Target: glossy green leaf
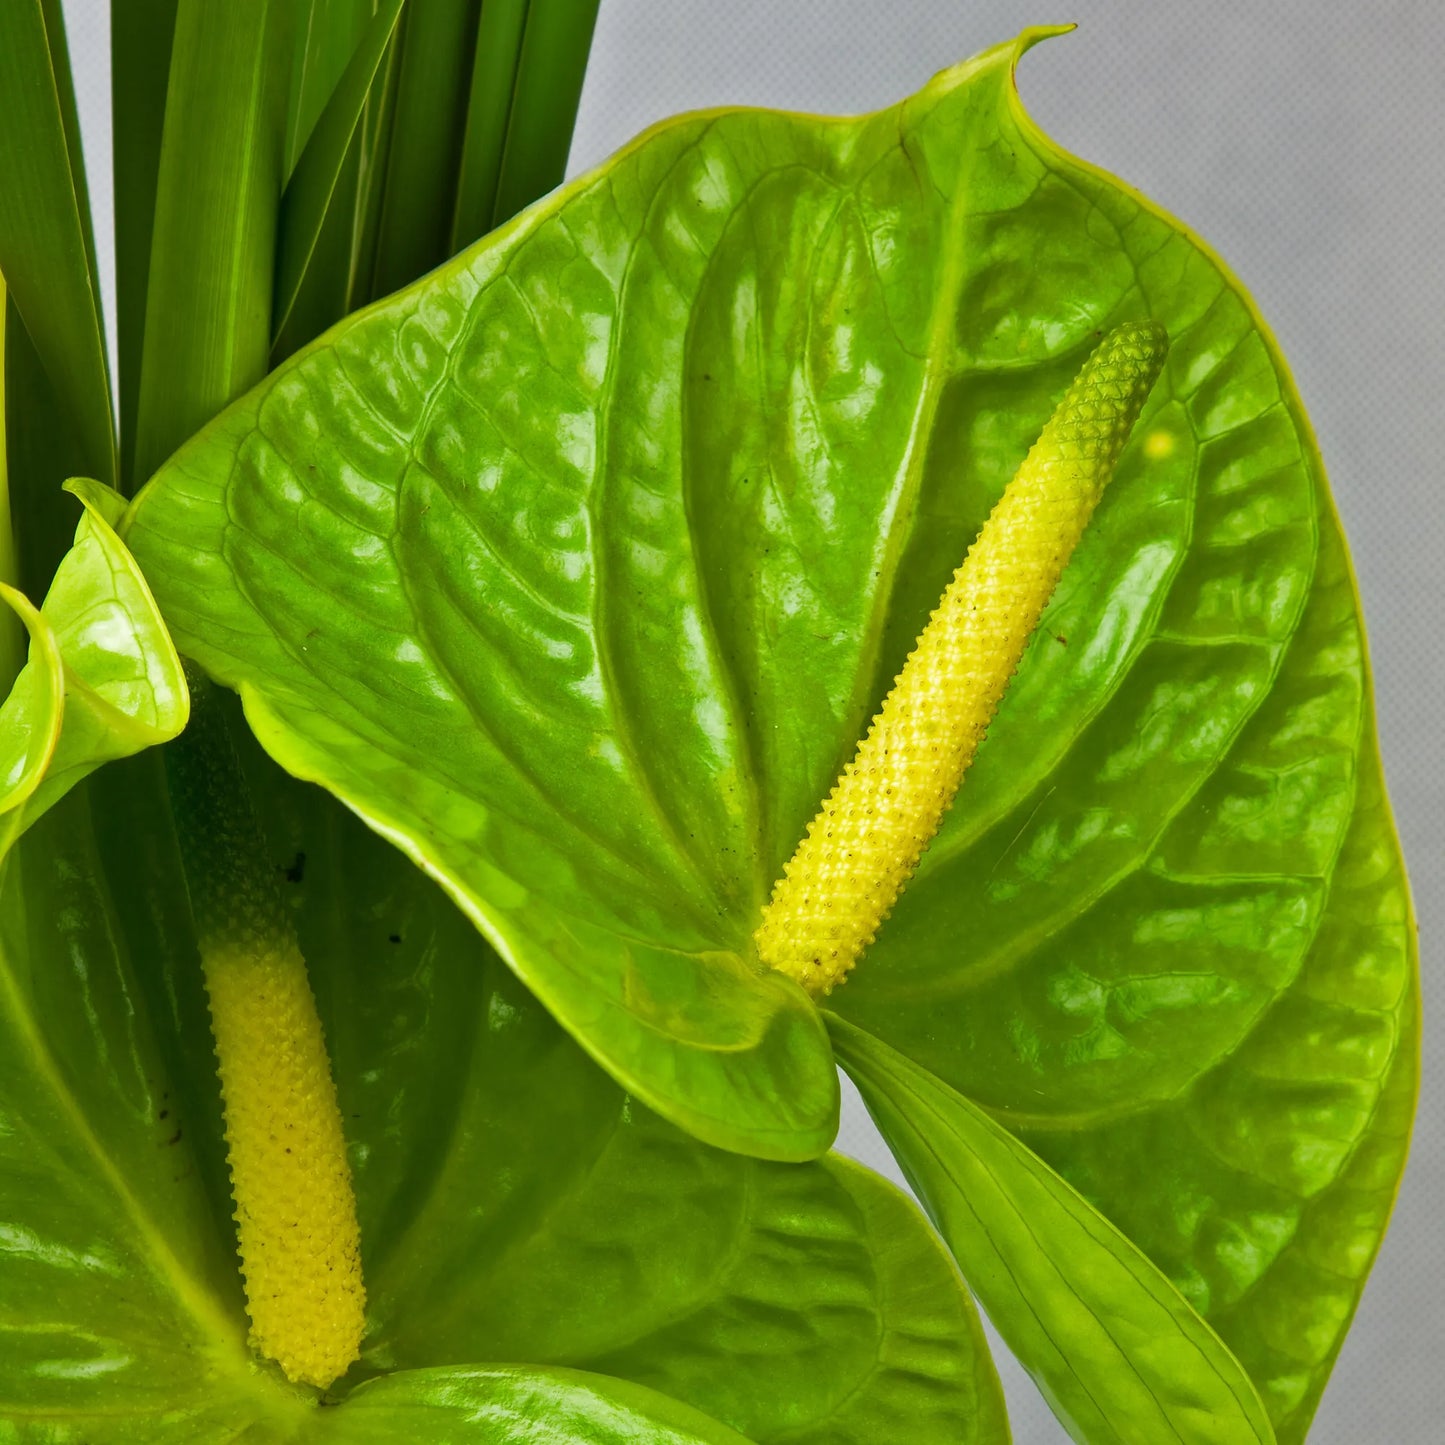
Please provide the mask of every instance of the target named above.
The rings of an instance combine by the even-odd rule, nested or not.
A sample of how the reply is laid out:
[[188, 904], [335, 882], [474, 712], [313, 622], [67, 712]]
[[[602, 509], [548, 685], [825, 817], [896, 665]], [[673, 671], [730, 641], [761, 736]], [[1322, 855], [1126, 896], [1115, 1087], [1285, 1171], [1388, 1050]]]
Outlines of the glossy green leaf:
[[21, 0], [0, 8], [0, 93], [5, 96], [5, 124], [0, 127], [0, 271], [56, 394], [68, 426], [78, 434], [84, 468], [108, 481], [116, 472], [109, 383], [89, 227], [88, 200], [80, 158], [72, 153], [75, 125], [63, 28], [57, 7], [44, 0]]
[[1157, 1268], [1079, 1194], [977, 1106], [866, 1033], [834, 1017], [829, 1021], [839, 1056], [999, 1332], [1033, 1376], [1074, 1439], [1089, 1445], [1150, 1445], [1167, 1440], [1189, 1445], [1254, 1445], [1275, 1440], [1268, 1418], [1244, 1369]]
[[74, 482], [70, 485], [85, 507], [73, 547], [62, 562], [39, 613], [10, 588], [0, 588], [0, 595], [21, 616], [31, 634], [31, 656], [0, 712], [0, 784], [7, 790], [0, 802], [0, 855], [29, 824], [97, 766], [173, 738], [185, 724], [190, 704], [181, 665], [143, 577], [106, 518], [118, 516], [119, 495], [93, 482]]
[[[627, 1085], [706, 1138], [767, 1153], [799, 1148], [819, 1108], [822, 1053], [806, 1005], [752, 970], [749, 938], [769, 889], [983, 519], [1101, 329], [1150, 316], [1173, 338], [1167, 367], [940, 838], [834, 1008], [996, 1115], [1142, 1247], [1243, 1360], [1285, 1441], [1304, 1431], [1377, 1245], [1401, 1163], [1415, 1035], [1413, 941], [1398, 852], [1379, 790], [1357, 599], [1309, 427], [1282, 360], [1239, 285], [1190, 233], [1115, 181], [1059, 153], [1025, 117], [1010, 73], [1035, 32], [951, 71], [893, 110], [842, 121], [729, 110], [668, 122], [439, 271], [295, 359], [188, 446], [132, 514], [129, 536], [183, 645], [245, 696], [253, 726], [284, 766], [323, 783], [442, 880], [565, 1025]], [[763, 1021], [791, 1019], [789, 1049], [769, 1045]]]
[[124, 0], [111, 6], [111, 92], [114, 231], [121, 476], [127, 491], [134, 486], [135, 436], [158, 179], [166, 103], [167, 85], [179, 0]]
[[369, 24], [323, 109], [287, 182], [278, 218], [277, 265], [275, 284], [275, 353], [285, 356], [344, 314], [348, 277], [333, 249], [320, 245], [328, 226], [336, 231], [336, 246], [345, 245], [348, 266], [352, 217], [345, 212], [354, 209], [360, 128], [394, 35], [404, 0], [384, 0]]
[[137, 476], [147, 477], [183, 439], [265, 372], [269, 353], [276, 219], [282, 191], [282, 154], [287, 96], [285, 64], [294, 9], [278, 0], [217, 7], [206, 0], [179, 0], [157, 182], [133, 467]]
[[474, 1440], [480, 1445], [749, 1445], [742, 1436], [691, 1409], [636, 1385], [576, 1371], [523, 1369], [518, 1367], [454, 1368], [404, 1372], [366, 1384], [324, 1421], [315, 1438], [343, 1445], [391, 1445], [401, 1439], [421, 1445], [443, 1445]]
[[[500, 1359], [601, 1371], [683, 1400], [757, 1440], [869, 1445], [895, 1427], [926, 1445], [997, 1445], [1006, 1439], [998, 1389], [964, 1286], [915, 1208], [883, 1181], [844, 1161], [784, 1167], [705, 1149], [622, 1096], [522, 989], [438, 888], [321, 792], [285, 780], [252, 746], [246, 760], [278, 870], [285, 878], [322, 1014], [352, 1153], [371, 1306], [366, 1358], [336, 1394], [375, 1374]], [[59, 804], [20, 843], [0, 900], [0, 1251], [0, 1418], [96, 1441], [226, 1441], [250, 1426], [263, 1438], [307, 1440], [340, 1413], [254, 1369], [245, 1353], [216, 1083], [198, 963], [157, 761], [152, 753], [102, 770]], [[356, 1399], [391, 1398], [406, 1385], [374, 1385]]]

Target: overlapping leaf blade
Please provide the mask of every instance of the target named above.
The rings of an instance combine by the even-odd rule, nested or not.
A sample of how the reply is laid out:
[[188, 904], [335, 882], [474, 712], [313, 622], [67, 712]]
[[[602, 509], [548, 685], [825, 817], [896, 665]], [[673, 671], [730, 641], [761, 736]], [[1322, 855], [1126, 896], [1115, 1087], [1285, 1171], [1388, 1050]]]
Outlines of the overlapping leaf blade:
[[[18, 579], [18, 561], [15, 532], [12, 524], [8, 456], [5, 420], [5, 333], [8, 304], [3, 276], [0, 274], [0, 583], [12, 587]], [[0, 618], [0, 686], [7, 690], [23, 664], [22, 628], [17, 619]]]
[[117, 357], [122, 481], [127, 491], [133, 489], [136, 431], [157, 190], [166, 105], [166, 92], [179, 0], [132, 0], [111, 8], [111, 88], [114, 201], [113, 215], [116, 281]]
[[[500, 154], [490, 225], [500, 225], [563, 179], [600, 0], [579, 0], [570, 6], [529, 4], [513, 77], [505, 144]], [[489, 230], [478, 218], [468, 228], [459, 207], [456, 242], [469, 242]]]
[[110, 394], [83, 166], [74, 150], [76, 130], [63, 26], [57, 6], [42, 0], [21, 0], [0, 12], [0, 92], [6, 96], [6, 124], [0, 130], [0, 270], [70, 427], [78, 433], [84, 468], [111, 482], [116, 473]]
[[353, 221], [360, 164], [361, 130], [367, 108], [379, 90], [404, 0], [386, 0], [370, 21], [321, 112], [288, 179], [278, 218], [273, 354], [284, 357], [345, 313], [350, 270]]
[[500, 221], [511, 216], [496, 216], [496, 200], [517, 78], [517, 73], [530, 0], [494, 0], [483, 7], [479, 22], [451, 236], [452, 252], [459, 251], [490, 231]]
[[409, 6], [400, 30], [400, 54], [382, 200], [378, 217], [374, 268], [369, 277], [369, 296], [383, 295], [413, 280], [446, 258], [468, 103], [468, 81], [481, 7], [472, 0], [435, 0], [430, 4]]
[[300, 0], [300, 14], [293, 28], [293, 49], [289, 68], [290, 86], [285, 132], [283, 172], [289, 181], [326, 108], [331, 104], [376, 9], [375, 0]]
[[155, 198], [133, 466], [137, 477], [147, 477], [181, 441], [233, 397], [265, 374], [269, 352], [277, 213], [282, 193], [284, 132], [287, 109], [287, 56], [294, 10], [276, 0], [220, 8], [198, 0], [178, 0]]
[[248, 1372], [238, 1282], [225, 1240], [224, 1219], [206, 1210], [169, 1109], [166, 1079], [154, 1069], [154, 1042], [146, 1017], [136, 1009], [136, 968], [110, 927], [111, 908], [90, 827], [88, 790], [84, 785], [33, 827], [6, 864], [0, 908], [0, 1155], [5, 1246], [0, 1255], [0, 1419], [45, 1439], [88, 1431], [93, 1439], [197, 1439], [190, 1427], [217, 1396], [243, 1393]]

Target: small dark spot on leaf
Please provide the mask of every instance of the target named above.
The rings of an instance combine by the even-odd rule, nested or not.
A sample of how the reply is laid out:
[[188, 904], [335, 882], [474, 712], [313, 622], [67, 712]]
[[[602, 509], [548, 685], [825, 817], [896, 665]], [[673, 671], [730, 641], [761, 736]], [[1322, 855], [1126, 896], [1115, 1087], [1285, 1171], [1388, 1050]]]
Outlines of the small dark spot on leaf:
[[390, 944], [399, 944], [403, 941], [402, 936], [398, 933], [393, 933], [388, 936]]
[[1054, 634], [1054, 640], [1062, 646], [1067, 646], [1068, 644], [1066, 636], [1059, 634]]
[[162, 1120], [167, 1118], [169, 1114], [169, 1108], [163, 1108], [159, 1111], [158, 1118]]
[[288, 883], [298, 884], [303, 881], [307, 857], [305, 851], [298, 851], [291, 864], [282, 868]]
[[171, 1138], [166, 1141], [168, 1146], [172, 1146], [178, 1143], [182, 1137], [182, 1129], [178, 1126]]

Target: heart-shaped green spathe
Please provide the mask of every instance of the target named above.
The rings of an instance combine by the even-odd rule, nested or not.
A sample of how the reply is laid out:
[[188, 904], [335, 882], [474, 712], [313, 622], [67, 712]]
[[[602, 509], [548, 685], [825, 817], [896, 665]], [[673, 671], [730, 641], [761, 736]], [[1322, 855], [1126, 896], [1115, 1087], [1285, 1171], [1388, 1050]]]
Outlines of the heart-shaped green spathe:
[[1038, 31], [945, 74], [899, 108], [850, 121], [724, 111], [670, 122], [430, 277], [323, 337], [176, 454], [132, 514], [129, 535], [185, 648], [243, 694], [257, 733], [287, 767], [324, 783], [442, 879], [560, 1019], [617, 1077], [704, 1138], [765, 1153], [806, 1153], [828, 1129], [827, 1054], [802, 1000], [750, 967], [747, 939], [768, 892], [982, 521], [1101, 330], [1151, 317], [1170, 332], [1171, 357], [1105, 499], [1052, 601], [953, 814], [835, 1008], [1007, 1120], [1152, 1254], [1246, 1361], [1284, 1438], [1303, 1430], [1341, 1339], [1394, 1193], [1412, 1090], [1414, 950], [1398, 854], [1380, 796], [1356, 599], [1306, 419], [1278, 351], [1236, 281], [1192, 235], [1115, 182], [1059, 153], [1024, 116], [1010, 74]]

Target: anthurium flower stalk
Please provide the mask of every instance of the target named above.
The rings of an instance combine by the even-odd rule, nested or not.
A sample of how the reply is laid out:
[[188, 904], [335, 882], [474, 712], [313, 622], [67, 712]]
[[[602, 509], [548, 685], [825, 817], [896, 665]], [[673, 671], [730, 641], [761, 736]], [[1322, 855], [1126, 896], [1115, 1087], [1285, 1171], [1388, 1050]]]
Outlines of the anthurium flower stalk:
[[1164, 361], [1168, 337], [1155, 323], [1130, 323], [1111, 331], [1091, 354], [1003, 494], [947, 588], [856, 753], [819, 811], [774, 889], [754, 939], [761, 959], [821, 997], [843, 981], [892, 908], [936, 833], [982, 740], [1033, 631], [1103, 492]]
[[356, 1207], [337, 1097], [315, 1000], [274, 868], [270, 866], [237, 757], [210, 684], [193, 676], [191, 726], [168, 750], [168, 773], [203, 966], [221, 1083], [240, 1258], [254, 1348], [278, 1363], [289, 1379], [326, 1389], [358, 1356], [365, 1310]]

